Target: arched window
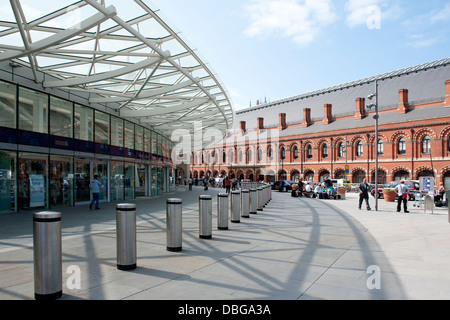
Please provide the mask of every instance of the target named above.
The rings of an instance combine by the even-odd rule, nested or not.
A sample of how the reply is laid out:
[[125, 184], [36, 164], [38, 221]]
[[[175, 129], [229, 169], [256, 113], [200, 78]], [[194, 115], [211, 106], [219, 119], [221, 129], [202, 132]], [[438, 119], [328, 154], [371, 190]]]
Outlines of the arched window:
[[268, 156], [269, 160], [273, 160], [273, 150], [271, 146], [268, 151]]
[[234, 162], [235, 159], [233, 150], [232, 152], [231, 150], [230, 155], [229, 163], [234, 164], [235, 160]]
[[429, 154], [431, 151], [431, 145], [430, 141], [431, 141], [429, 136], [427, 135], [423, 137], [422, 142], [422, 153], [427, 154]]
[[283, 146], [280, 151], [280, 156], [281, 160], [285, 160], [285, 156], [286, 156], [285, 152], [285, 148]]
[[247, 155], [248, 163], [250, 163], [252, 162], [252, 151], [250, 148], [248, 151], [248, 157]]
[[298, 147], [296, 146], [294, 146], [293, 151], [293, 159], [296, 160], [297, 160], [299, 156], [298, 151]]
[[307, 158], [309, 159], [313, 158], [313, 150], [311, 145], [308, 145], [307, 148]]
[[242, 163], [243, 159], [243, 155], [242, 150], [239, 150], [238, 157], [238, 162], [241, 163]]
[[398, 154], [406, 154], [406, 139], [402, 137], [402, 138], [399, 139], [398, 144]]
[[339, 142], [338, 149], [338, 156], [339, 158], [343, 158], [345, 155], [345, 146], [343, 142], [341, 142], [340, 144]]
[[226, 154], [227, 153], [223, 152], [223, 163], [226, 163]]
[[363, 145], [362, 141], [358, 141], [356, 145], [356, 156], [358, 157], [362, 157], [363, 155]]
[[323, 158], [327, 158], [328, 156], [328, 149], [327, 144], [323, 144], [322, 147], [322, 156]]
[[258, 152], [258, 162], [261, 162], [263, 157], [263, 153], [262, 149], [259, 149]]
[[384, 150], [383, 141], [382, 139], [379, 139], [377, 143], [377, 149], [378, 155], [382, 155], [384, 154]]
[[447, 148], [448, 152], [450, 152], [450, 134], [447, 140]]

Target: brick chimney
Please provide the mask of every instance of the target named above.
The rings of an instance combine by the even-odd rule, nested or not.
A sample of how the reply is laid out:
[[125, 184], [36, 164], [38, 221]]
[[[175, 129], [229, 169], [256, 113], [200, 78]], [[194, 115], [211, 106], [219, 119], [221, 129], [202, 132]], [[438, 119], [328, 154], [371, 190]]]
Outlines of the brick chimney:
[[264, 129], [264, 118], [260, 117], [258, 117], [257, 120], [257, 131], [258, 133], [262, 130]]
[[365, 98], [357, 98], [356, 101], [356, 108], [355, 119], [363, 119], [365, 116]]
[[303, 127], [307, 127], [311, 125], [311, 109], [309, 108], [304, 108], [303, 111], [303, 121], [302, 125]]
[[324, 116], [323, 123], [325, 124], [329, 124], [332, 120], [332, 105], [330, 104], [325, 104], [324, 107]]
[[279, 113], [279, 124], [278, 128], [279, 130], [283, 130], [287, 128], [286, 121], [286, 113]]
[[399, 114], [406, 113], [408, 110], [409, 105], [408, 100], [408, 90], [406, 89], [400, 89], [399, 92], [399, 101], [398, 112]]
[[246, 121], [240, 121], [240, 127], [241, 133], [245, 133], [246, 131]]
[[445, 83], [445, 94], [444, 107], [450, 107], [450, 80], [447, 80]]

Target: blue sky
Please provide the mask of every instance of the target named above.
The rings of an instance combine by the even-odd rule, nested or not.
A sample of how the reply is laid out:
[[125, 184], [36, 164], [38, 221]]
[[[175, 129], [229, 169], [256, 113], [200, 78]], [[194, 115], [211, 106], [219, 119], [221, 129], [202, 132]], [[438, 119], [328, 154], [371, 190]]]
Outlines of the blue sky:
[[[254, 106], [257, 101], [273, 101], [404, 68], [450, 57], [450, 2], [446, 0], [409, 1], [405, 0], [229, 0], [225, 1], [211, 0], [143, 0], [153, 9], [160, 8], [166, 21], [183, 34], [217, 74], [229, 92], [235, 110]], [[27, 13], [34, 18], [55, 9], [52, 1], [21, 0]], [[8, 18], [13, 16], [9, 5], [5, 0], [0, 6], [0, 12]], [[105, 0], [106, 5], [119, 5], [119, 0]], [[125, 10], [126, 4], [120, 0], [121, 10]], [[134, 16], [132, 11], [127, 16]]]
[[449, 57], [450, 49], [450, 2], [443, 0], [411, 1], [401, 0], [238, 0], [219, 1], [209, 0], [150, 0], [149, 5], [159, 8], [172, 25], [179, 29], [218, 75], [229, 92], [236, 110], [255, 105], [257, 99], [272, 101], [387, 72]]

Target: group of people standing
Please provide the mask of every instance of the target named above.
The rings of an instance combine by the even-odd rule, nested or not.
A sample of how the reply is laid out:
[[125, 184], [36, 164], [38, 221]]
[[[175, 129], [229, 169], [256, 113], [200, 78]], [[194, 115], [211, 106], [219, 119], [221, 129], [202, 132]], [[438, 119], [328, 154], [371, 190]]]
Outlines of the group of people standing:
[[[219, 182], [218, 187], [223, 187], [225, 188], [227, 193], [230, 193], [231, 190], [235, 190], [239, 188], [240, 182], [238, 179], [232, 179], [226, 176]], [[202, 179], [203, 187], [204, 185], [204, 190], [207, 190], [210, 183], [210, 181], [215, 181], [214, 179], [210, 180], [209, 181], [206, 177]], [[189, 178], [188, 182], [189, 186], [189, 190], [192, 190], [192, 185], [193, 187], [194, 182], [192, 178]], [[201, 179], [197, 179], [195, 185], [198, 185], [198, 180], [200, 180]]]
[[[397, 195], [397, 212], [400, 212], [403, 203], [403, 207], [404, 213], [409, 213], [407, 208], [408, 196], [408, 189], [403, 180], [395, 188]], [[361, 210], [362, 205], [365, 200], [367, 210], [371, 210], [369, 199], [369, 184], [367, 183], [367, 179], [363, 179], [363, 183], [361, 183], [359, 187], [360, 191], [359, 198], [359, 204], [358, 208]]]

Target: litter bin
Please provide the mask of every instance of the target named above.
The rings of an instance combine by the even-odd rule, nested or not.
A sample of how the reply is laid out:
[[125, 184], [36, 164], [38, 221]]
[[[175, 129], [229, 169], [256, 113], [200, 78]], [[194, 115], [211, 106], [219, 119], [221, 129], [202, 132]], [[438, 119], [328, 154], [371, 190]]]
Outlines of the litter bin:
[[40, 212], [33, 215], [33, 244], [34, 266], [34, 276], [35, 300], [53, 300], [62, 297], [62, 257], [61, 224], [61, 213], [57, 212]]
[[177, 252], [182, 251], [182, 200], [177, 198], [169, 198], [166, 202], [166, 242], [167, 250], [173, 252]]
[[116, 231], [117, 253], [117, 269], [122, 270], [134, 270], [137, 266], [136, 243], [136, 204], [116, 204]]
[[201, 195], [199, 198], [199, 237], [202, 239], [211, 239], [212, 237], [212, 195]]
[[218, 210], [217, 221], [219, 231], [220, 230], [227, 230], [228, 228], [228, 193], [219, 193], [218, 196], [217, 204]]

